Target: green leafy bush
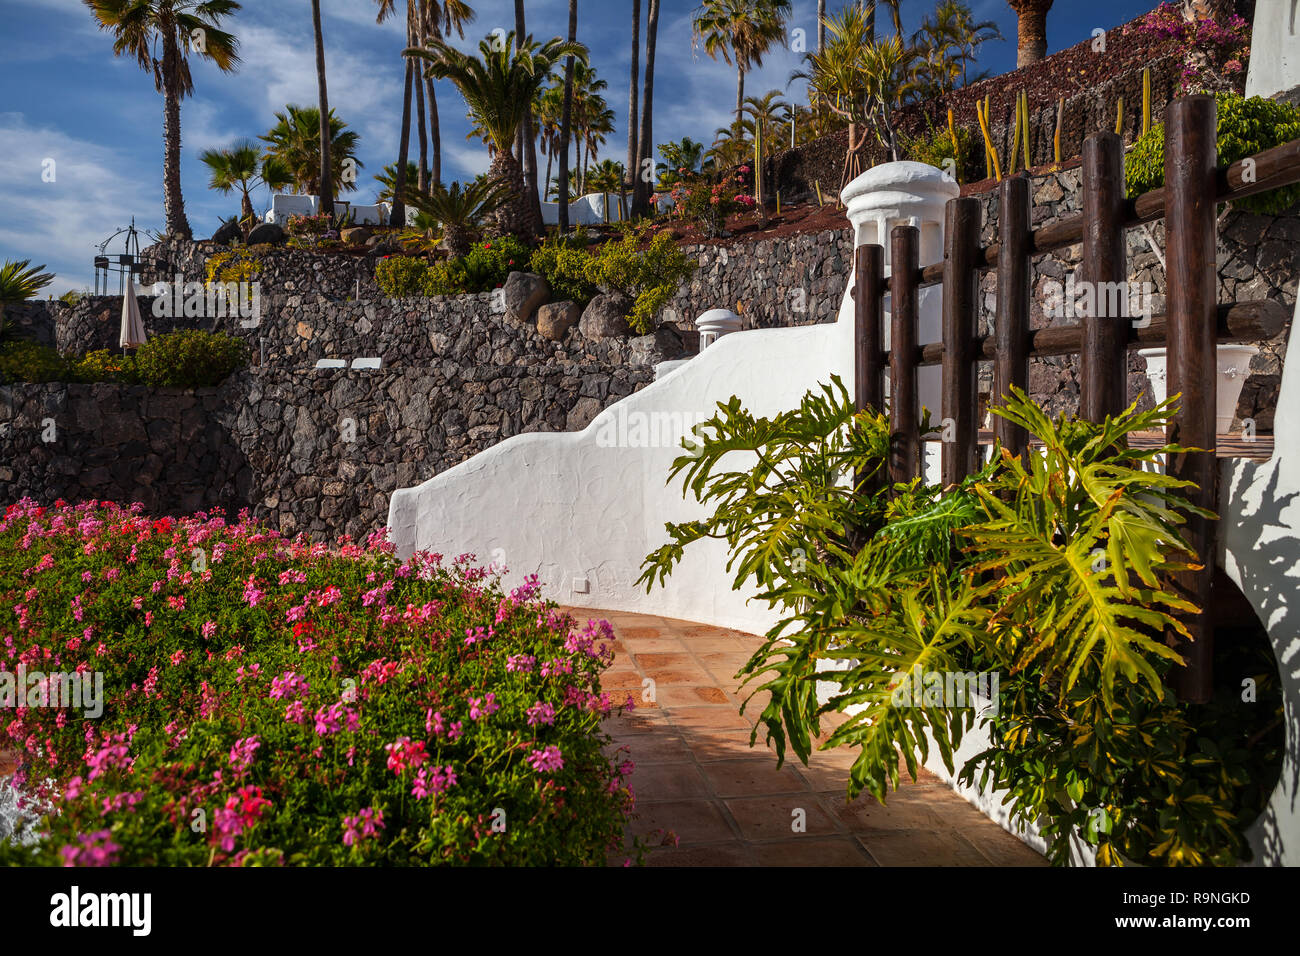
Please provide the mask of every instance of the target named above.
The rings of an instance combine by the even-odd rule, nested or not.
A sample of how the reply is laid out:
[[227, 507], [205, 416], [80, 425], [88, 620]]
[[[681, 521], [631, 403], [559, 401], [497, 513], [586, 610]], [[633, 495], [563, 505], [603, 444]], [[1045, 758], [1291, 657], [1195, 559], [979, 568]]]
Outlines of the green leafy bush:
[[429, 268], [428, 263], [423, 259], [405, 256], [387, 256], [380, 259], [376, 265], [376, 282], [386, 298], [407, 298], [430, 293], [424, 291], [425, 276]]
[[682, 283], [693, 273], [697, 264], [687, 256], [667, 232], [657, 234], [644, 251], [637, 248], [641, 237], [636, 231], [627, 231], [620, 241], [608, 243], [588, 263], [586, 279], [605, 290], [618, 291], [634, 298], [635, 303], [628, 320], [633, 329], [642, 334], [653, 331], [655, 316], [673, 297]]
[[[1163, 641], [1163, 632], [1185, 633], [1176, 613], [1195, 609], [1161, 582], [1195, 560], [1178, 527], [1194, 509], [1182, 494], [1187, 484], [1157, 471], [1152, 462], [1181, 448], [1129, 449], [1128, 434], [1162, 429], [1173, 405], [1138, 414], [1133, 407], [1101, 424], [1049, 418], [1018, 390], [995, 412], [1023, 426], [1042, 443], [1028, 464], [1004, 454], [953, 489], [886, 482], [890, 426], [884, 415], [857, 412], [839, 380], [772, 419], [752, 417], [734, 397], [697, 429], [700, 445], [674, 462], [671, 477], [713, 511], [707, 518], [667, 526], [670, 541], [646, 559], [641, 581], [650, 587], [670, 574], [688, 546], [707, 537], [727, 540], [737, 589], [752, 581], [782, 617], [741, 674], [767, 701], [759, 719], [782, 761], [788, 748], [807, 762], [822, 714], [852, 711], [822, 745], [857, 747], [848, 794], [866, 790], [883, 802], [900, 781], [899, 754], [914, 778], [934, 743], [946, 768], [969, 784], [1006, 789], [1013, 822], [1039, 825], [1053, 863], [1068, 863], [1073, 839], [1082, 838], [1105, 864], [1230, 865], [1249, 852], [1242, 833], [1263, 808], [1280, 769], [1285, 725], [1276, 668], [1265, 643], [1248, 665], [1215, 666], [1223, 682], [1212, 705], [1182, 705], [1169, 687], [1180, 658]], [[951, 690], [953, 677], [1001, 675], [983, 686], [997, 705], [990, 713], [930, 694], [932, 674]], [[965, 734], [980, 724], [994, 745], [956, 769], [953, 756]], [[1243, 672], [1257, 678], [1259, 698], [1243, 706], [1238, 682]], [[837, 687], [820, 704], [818, 682]]]
[[[1224, 166], [1300, 137], [1300, 108], [1277, 101], [1256, 96], [1248, 99], [1234, 93], [1217, 93], [1215, 97], [1217, 105], [1217, 137], [1218, 165]], [[1164, 185], [1165, 130], [1163, 124], [1156, 124], [1140, 137], [1126, 158], [1127, 191], [1131, 198]], [[1278, 215], [1300, 202], [1300, 185], [1293, 185], [1232, 202], [1240, 209], [1266, 215]]]
[[504, 284], [511, 271], [527, 271], [532, 249], [515, 236], [503, 236], [474, 245], [463, 261], [469, 285], [468, 292], [485, 292]]
[[742, 164], [736, 171], [719, 174], [716, 182], [712, 174], [703, 173], [689, 174], [671, 188], [670, 193], [674, 200], [673, 214], [684, 220], [698, 220], [709, 238], [720, 237], [725, 230], [727, 219], [735, 213], [754, 208], [756, 202], [750, 192], [752, 188], [751, 168]]
[[207, 259], [205, 264], [206, 284], [253, 283], [261, 273], [261, 263], [250, 247], [236, 247], [229, 250], [218, 253]]
[[154, 387], [204, 387], [217, 385], [246, 362], [246, 347], [242, 340], [223, 333], [214, 333], [202, 330], [182, 330], [153, 337], [133, 352], [131, 368], [134, 379], [141, 384]]
[[907, 159], [927, 164], [943, 170], [951, 170], [953, 177], [957, 178], [966, 167], [971, 155], [972, 136], [969, 130], [958, 126], [956, 130], [957, 138], [957, 146], [955, 150], [951, 133], [946, 129], [932, 130], [928, 136], [904, 137], [902, 142], [903, 152]]
[[123, 355], [120, 351], [96, 350], [71, 361], [71, 372], [73, 380], [85, 383], [116, 381], [134, 385], [138, 380], [136, 375], [133, 355]]
[[53, 348], [28, 340], [13, 340], [0, 343], [0, 383], [41, 383], [66, 380], [69, 373], [67, 361]]
[[98, 706], [31, 707], [9, 712], [0, 736], [21, 758], [16, 783], [49, 809], [0, 847], [0, 865], [254, 866], [261, 865], [602, 865], [609, 850], [620, 848], [631, 801], [628, 760], [601, 752], [610, 741], [600, 728], [615, 706], [598, 683], [612, 656], [613, 632], [605, 621], [578, 622], [541, 598], [536, 576], [509, 594], [467, 554], [451, 562], [423, 551], [401, 564], [379, 534], [360, 547], [344, 539], [337, 548], [286, 539], [248, 519], [231, 526], [218, 514], [152, 520], [110, 503], [41, 507], [29, 499], [10, 506], [0, 519], [0, 626], [19, 660], [55, 660], [60, 671], [102, 677]]
[[584, 307], [598, 292], [597, 285], [587, 278], [588, 266], [591, 256], [582, 248], [548, 242], [533, 252], [530, 261], [531, 271], [545, 278], [555, 299], [561, 301], [572, 301]]
[[435, 261], [429, 265], [421, 281], [420, 294], [428, 296], [441, 296], [465, 294], [469, 288], [469, 278], [462, 260]]

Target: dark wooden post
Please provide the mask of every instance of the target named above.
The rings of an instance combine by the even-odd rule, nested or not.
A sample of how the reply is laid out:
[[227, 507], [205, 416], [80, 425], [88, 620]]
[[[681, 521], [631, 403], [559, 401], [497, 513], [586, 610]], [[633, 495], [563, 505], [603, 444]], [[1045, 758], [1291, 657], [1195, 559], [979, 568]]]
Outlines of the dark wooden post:
[[975, 340], [981, 207], [978, 200], [969, 197], [949, 200], [945, 212], [942, 327], [944, 350], [942, 365], [942, 419], [938, 424], [942, 441], [942, 481], [945, 486], [958, 483], [978, 468], [978, 399], [975, 363], [978, 357]]
[[[1023, 175], [1004, 180], [1000, 188], [999, 219], [999, 244], [997, 268], [997, 301], [995, 321], [996, 356], [994, 372], [994, 402], [1000, 402], [1013, 385], [1028, 393], [1029, 344], [1031, 211], [1029, 179]], [[1028, 447], [1028, 433], [1024, 428], [994, 414], [993, 423], [995, 438], [1013, 455], [1023, 455]]]
[[1084, 235], [1081, 274], [1086, 294], [1091, 293], [1092, 308], [1087, 310], [1082, 320], [1084, 334], [1080, 363], [1081, 392], [1080, 407], [1081, 417], [1096, 422], [1122, 411], [1127, 405], [1128, 286], [1124, 226], [1125, 175], [1122, 138], [1113, 132], [1105, 131], [1092, 134], [1084, 142], [1082, 161]]
[[855, 394], [856, 406], [859, 411], [869, 408], [878, 414], [884, 410], [883, 307], [882, 299], [884, 290], [883, 246], [876, 244], [863, 244], [855, 249]]
[[919, 428], [919, 402], [917, 378], [918, 298], [917, 273], [919, 266], [919, 230], [913, 225], [896, 226], [892, 232], [892, 270], [890, 282], [891, 296], [890, 387], [891, 436], [890, 449], [890, 477], [892, 482], [907, 482], [921, 475]]
[[[1175, 456], [1168, 464], [1168, 473], [1196, 484], [1186, 492], [1192, 503], [1213, 511], [1217, 508], [1216, 415], [1216, 320], [1217, 316], [1215, 187], [1217, 106], [1212, 96], [1198, 95], [1175, 100], [1166, 110], [1166, 151], [1165, 155], [1169, 395], [1182, 394], [1169, 429], [1170, 442], [1206, 450]], [[1203, 610], [1184, 619], [1193, 641], [1170, 640], [1188, 665], [1176, 674], [1180, 699], [1204, 703], [1212, 698], [1213, 634], [1208, 606], [1217, 552], [1215, 522], [1189, 515], [1184, 533], [1203, 565], [1202, 570], [1180, 573], [1174, 578], [1177, 590]]]

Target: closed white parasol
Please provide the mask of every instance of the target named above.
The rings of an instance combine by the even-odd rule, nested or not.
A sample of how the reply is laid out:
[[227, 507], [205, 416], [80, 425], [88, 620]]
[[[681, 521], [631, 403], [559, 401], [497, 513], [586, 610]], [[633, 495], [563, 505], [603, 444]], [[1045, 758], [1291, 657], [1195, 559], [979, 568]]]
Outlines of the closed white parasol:
[[132, 277], [128, 275], [126, 279], [126, 287], [121, 316], [120, 346], [124, 349], [137, 347], [145, 343], [146, 338]]

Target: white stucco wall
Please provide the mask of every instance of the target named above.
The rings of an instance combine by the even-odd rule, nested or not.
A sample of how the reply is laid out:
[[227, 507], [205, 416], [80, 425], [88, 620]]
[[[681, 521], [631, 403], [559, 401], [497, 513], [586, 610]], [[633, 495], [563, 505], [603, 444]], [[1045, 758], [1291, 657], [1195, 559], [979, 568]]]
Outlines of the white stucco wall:
[[[667, 541], [664, 524], [703, 516], [706, 512], [666, 482], [683, 430], [649, 448], [639, 441], [638, 425], [674, 422], [688, 426], [712, 416], [718, 402], [737, 396], [751, 413], [764, 417], [794, 408], [806, 392], [838, 374], [851, 393], [853, 386], [853, 303], [846, 291], [836, 324], [741, 332], [724, 336], [700, 355], [604, 411], [581, 433], [517, 435], [414, 488], [396, 491], [390, 504], [389, 528], [401, 554], [425, 548], [448, 554], [470, 552], [508, 566], [510, 583], [535, 572], [553, 598], [577, 606], [645, 612], [764, 633], [776, 620], [763, 603], [749, 600], [752, 592], [732, 591], [725, 546], [711, 541], [692, 546], [667, 584], [648, 593], [634, 585], [646, 556]], [[861, 234], [899, 222], [913, 222], [922, 228], [924, 256], [942, 256], [943, 206], [959, 189], [933, 167], [907, 162], [874, 167], [844, 190], [850, 219]], [[922, 339], [938, 338], [940, 297], [936, 288], [921, 298]], [[923, 400], [937, 401], [937, 379], [923, 381]], [[610, 433], [628, 440], [609, 448]], [[574, 588], [575, 580], [588, 582], [586, 592]]]
[[1257, 0], [1253, 24], [1250, 59], [1245, 90], [1245, 95], [1269, 97], [1300, 87], [1300, 0]]

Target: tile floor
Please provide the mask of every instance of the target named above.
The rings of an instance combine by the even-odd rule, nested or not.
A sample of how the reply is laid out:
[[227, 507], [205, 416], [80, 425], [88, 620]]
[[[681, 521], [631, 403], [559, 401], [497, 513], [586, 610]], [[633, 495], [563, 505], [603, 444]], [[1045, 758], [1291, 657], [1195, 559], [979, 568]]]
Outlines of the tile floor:
[[[631, 781], [637, 796], [638, 813], [627, 833], [650, 835], [655, 845], [646, 862], [652, 866], [1042, 866], [1045, 859], [990, 821], [928, 771], [890, 796], [886, 807], [865, 794], [849, 805], [844, 797], [853, 751], [814, 752], [807, 768], [794, 759], [779, 770], [760, 733], [755, 749], [748, 746], [752, 720], [761, 709], [756, 697], [743, 717], [739, 712], [739, 683], [733, 676], [761, 643], [759, 638], [737, 631], [646, 615], [570, 608], [579, 621], [592, 616], [609, 620], [616, 634], [615, 660], [604, 676], [604, 688], [621, 698], [629, 691], [639, 703], [633, 714], [611, 718], [605, 727], [614, 739], [610, 752], [624, 748], [636, 765]], [[645, 680], [653, 680], [654, 702], [642, 701]], [[621, 864], [626, 857], [617, 855], [610, 864]]]

